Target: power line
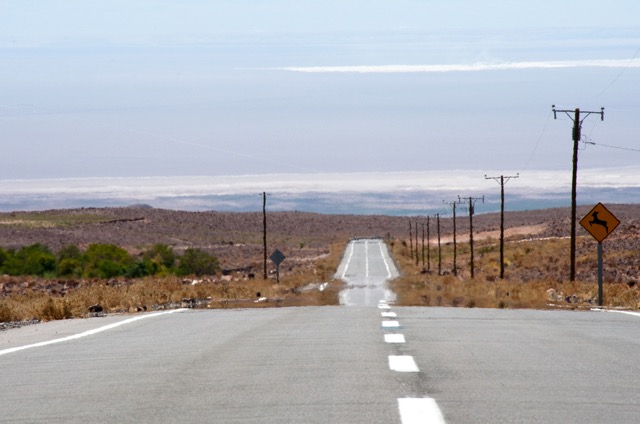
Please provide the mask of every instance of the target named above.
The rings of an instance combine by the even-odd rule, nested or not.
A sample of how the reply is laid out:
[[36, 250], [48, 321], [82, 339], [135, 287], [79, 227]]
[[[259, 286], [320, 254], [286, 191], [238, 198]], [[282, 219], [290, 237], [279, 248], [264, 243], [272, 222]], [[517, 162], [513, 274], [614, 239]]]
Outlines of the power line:
[[524, 166], [523, 169], [527, 169], [536, 152], [545, 133], [552, 114], [554, 112], [550, 111], [546, 121], [539, 137], [530, 156], [529, 157]]
[[640, 53], [640, 46], [636, 51], [632, 58], [630, 59], [626, 65], [614, 78], [596, 97], [597, 98], [599, 97], [607, 91], [610, 87], [614, 85], [617, 81], [625, 72], [631, 64], [636, 58]]
[[583, 141], [584, 144], [587, 145], [586, 144], [603, 147], [621, 150], [629, 151], [640, 152], [640, 149], [636, 148], [632, 148], [619, 146], [610, 145], [602, 143], [598, 143], [591, 141]]

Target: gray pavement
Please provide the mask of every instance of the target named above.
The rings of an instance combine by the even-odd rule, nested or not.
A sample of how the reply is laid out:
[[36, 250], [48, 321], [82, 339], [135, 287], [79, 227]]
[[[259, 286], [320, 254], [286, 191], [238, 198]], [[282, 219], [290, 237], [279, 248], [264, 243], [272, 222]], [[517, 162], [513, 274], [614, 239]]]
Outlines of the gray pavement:
[[0, 332], [0, 422], [15, 423], [147, 422], [154, 423], [390, 423], [636, 423], [640, 413], [640, 315], [629, 313], [394, 307], [384, 283], [396, 272], [383, 246], [372, 240], [351, 243], [338, 272], [358, 287], [344, 295], [349, 306], [227, 310], [190, 310], [53, 322]]

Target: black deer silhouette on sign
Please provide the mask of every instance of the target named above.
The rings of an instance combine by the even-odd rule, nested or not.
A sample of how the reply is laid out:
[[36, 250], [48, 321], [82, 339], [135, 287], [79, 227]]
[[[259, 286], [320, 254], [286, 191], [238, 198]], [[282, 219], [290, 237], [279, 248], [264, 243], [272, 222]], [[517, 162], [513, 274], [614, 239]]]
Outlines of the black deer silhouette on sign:
[[598, 213], [597, 211], [592, 213], [591, 217], [592, 216], [593, 220], [589, 221], [589, 225], [591, 226], [594, 225], [592, 224], [599, 225], [605, 228], [607, 235], [609, 232], [607, 222], [607, 221], [598, 218]]

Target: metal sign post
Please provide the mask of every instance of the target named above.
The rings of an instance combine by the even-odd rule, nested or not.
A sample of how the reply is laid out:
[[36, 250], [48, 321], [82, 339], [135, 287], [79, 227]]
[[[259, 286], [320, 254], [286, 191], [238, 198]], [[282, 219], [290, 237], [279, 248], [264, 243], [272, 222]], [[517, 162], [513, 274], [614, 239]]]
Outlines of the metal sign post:
[[277, 249], [271, 254], [270, 258], [276, 266], [276, 278], [278, 284], [279, 282], [279, 272], [280, 264], [286, 259], [285, 255], [279, 250]]
[[602, 244], [603, 243], [599, 242], [597, 252], [598, 250], [598, 306], [603, 307], [603, 251]]
[[581, 226], [585, 228], [598, 242], [598, 306], [603, 307], [603, 252], [602, 241], [621, 223], [602, 203], [598, 203], [580, 222]]

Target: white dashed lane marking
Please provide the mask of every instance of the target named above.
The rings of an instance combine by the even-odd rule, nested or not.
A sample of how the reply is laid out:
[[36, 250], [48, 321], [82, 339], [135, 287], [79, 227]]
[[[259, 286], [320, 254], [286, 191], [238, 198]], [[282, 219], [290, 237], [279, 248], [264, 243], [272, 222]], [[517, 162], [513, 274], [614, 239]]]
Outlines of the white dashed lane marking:
[[390, 370], [398, 372], [419, 372], [419, 369], [412, 356], [404, 355], [389, 355], [389, 366]]
[[386, 329], [396, 328], [400, 328], [400, 325], [398, 321], [394, 320], [388, 320], [386, 321], [382, 321], [382, 327]]
[[388, 343], [406, 343], [405, 338], [403, 334], [385, 334], [385, 342]]
[[402, 424], [417, 424], [421, 423], [438, 424], [444, 424], [445, 422], [444, 418], [435, 400], [431, 398], [398, 398], [398, 405]]
[[[398, 407], [402, 424], [446, 424], [441, 411], [434, 398], [424, 398], [398, 398]], [[398, 372], [419, 372], [419, 369], [413, 357], [405, 355], [389, 355], [389, 366], [390, 370]], [[397, 333], [384, 334], [384, 339], [386, 343], [395, 343], [399, 344], [406, 343], [404, 335]], [[382, 318], [397, 318], [397, 314], [390, 311], [390, 307], [385, 300], [379, 300], [378, 308], [386, 311], [381, 312]], [[396, 320], [382, 320], [382, 327], [386, 330], [392, 330], [400, 328], [400, 323]]]

